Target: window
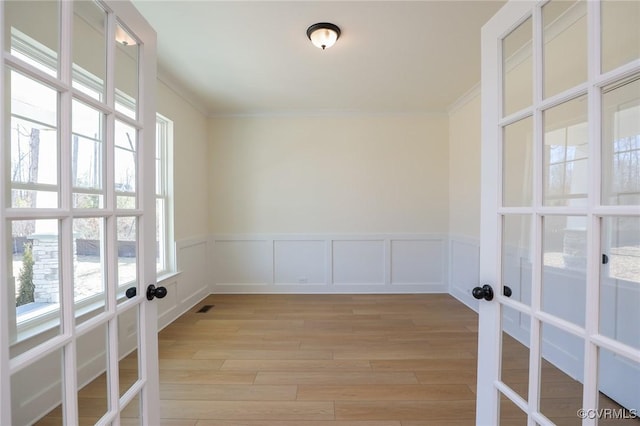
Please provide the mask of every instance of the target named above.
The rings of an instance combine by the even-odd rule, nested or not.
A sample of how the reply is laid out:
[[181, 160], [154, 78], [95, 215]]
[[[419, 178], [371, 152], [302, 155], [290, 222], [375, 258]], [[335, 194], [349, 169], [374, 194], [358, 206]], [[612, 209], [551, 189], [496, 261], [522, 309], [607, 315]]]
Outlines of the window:
[[173, 163], [171, 157], [172, 149], [173, 123], [166, 118], [158, 114], [156, 120], [156, 239], [157, 248], [156, 263], [156, 269], [159, 277], [174, 270], [172, 235], [172, 215], [173, 209], [171, 197], [172, 169], [171, 164]]

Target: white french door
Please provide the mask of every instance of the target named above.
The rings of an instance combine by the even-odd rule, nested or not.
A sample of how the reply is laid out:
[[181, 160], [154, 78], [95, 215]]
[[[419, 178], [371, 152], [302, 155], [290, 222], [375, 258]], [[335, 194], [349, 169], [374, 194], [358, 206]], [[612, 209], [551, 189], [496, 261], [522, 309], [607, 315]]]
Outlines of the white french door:
[[640, 408], [640, 2], [612, 1], [509, 1], [482, 29], [482, 198], [480, 274], [481, 285], [473, 292], [480, 302], [477, 407], [477, 425], [552, 425], [637, 424]]
[[155, 282], [155, 128], [156, 34], [129, 1], [46, 1], [4, 1], [0, 3], [0, 43], [3, 55], [0, 73], [0, 128], [3, 140], [0, 167], [0, 226], [2, 286], [0, 293], [0, 424], [17, 426], [33, 424], [46, 416], [46, 424], [131, 424], [158, 425], [159, 415], [156, 305], [147, 300], [147, 287]]

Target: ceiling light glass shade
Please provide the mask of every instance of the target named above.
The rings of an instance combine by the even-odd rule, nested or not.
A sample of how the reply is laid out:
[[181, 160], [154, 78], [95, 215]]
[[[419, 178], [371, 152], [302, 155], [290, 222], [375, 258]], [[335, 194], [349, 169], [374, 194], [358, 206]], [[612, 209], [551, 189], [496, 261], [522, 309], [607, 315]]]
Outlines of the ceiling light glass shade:
[[340, 35], [340, 29], [336, 25], [329, 23], [318, 23], [310, 26], [307, 30], [307, 36], [316, 47], [323, 49], [333, 46], [339, 37]]
[[116, 25], [115, 38], [117, 42], [125, 46], [130, 46], [137, 45], [137, 41], [125, 30], [119, 25]]

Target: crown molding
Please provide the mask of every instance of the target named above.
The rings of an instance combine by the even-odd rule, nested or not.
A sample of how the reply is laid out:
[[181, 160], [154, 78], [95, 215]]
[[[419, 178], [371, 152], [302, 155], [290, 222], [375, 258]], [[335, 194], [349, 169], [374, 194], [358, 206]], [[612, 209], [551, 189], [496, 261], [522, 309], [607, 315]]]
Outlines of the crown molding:
[[469, 102], [476, 97], [480, 95], [481, 90], [480, 89], [480, 82], [478, 82], [460, 97], [447, 107], [447, 113], [450, 115], [454, 113], [464, 106]]
[[174, 75], [159, 64], [158, 65], [157, 76], [159, 81], [161, 82], [176, 94], [188, 103], [205, 117], [210, 116], [209, 111], [203, 99], [190, 90], [185, 87]]

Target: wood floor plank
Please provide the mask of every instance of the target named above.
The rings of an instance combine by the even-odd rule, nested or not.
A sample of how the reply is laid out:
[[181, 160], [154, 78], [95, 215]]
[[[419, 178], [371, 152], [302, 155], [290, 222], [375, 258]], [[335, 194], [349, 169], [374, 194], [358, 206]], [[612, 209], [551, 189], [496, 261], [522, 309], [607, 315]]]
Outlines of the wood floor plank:
[[175, 343], [171, 346], [164, 349], [160, 352], [161, 357], [170, 356], [175, 352], [183, 352], [183, 354], [178, 356], [185, 358], [192, 358], [199, 350], [214, 350], [222, 348], [226, 350], [297, 350], [300, 346], [300, 340], [275, 338], [271, 339], [263, 338], [257, 338], [253, 336], [243, 336], [235, 334], [232, 336], [218, 336], [201, 341], [195, 340], [186, 340], [183, 342]]
[[243, 328], [250, 328], [254, 330], [268, 330], [299, 329], [304, 327], [305, 320], [254, 320], [252, 319], [238, 320], [214, 319], [200, 320], [198, 324], [203, 327], [212, 332], [218, 328], [235, 330]]
[[361, 370], [370, 371], [371, 367], [368, 360], [274, 360], [259, 360], [235, 359], [233, 360], [226, 360], [222, 366], [220, 371], [236, 371], [285, 372], [303, 372], [326, 371], [330, 372], [341, 371], [359, 371]]
[[414, 373], [410, 372], [332, 372], [258, 372], [255, 381], [256, 384], [306, 384], [327, 385], [342, 384], [346, 385], [369, 384], [419, 384]]
[[297, 399], [297, 386], [293, 385], [210, 385], [212, 384], [194, 386], [191, 384], [173, 384], [161, 383], [160, 388], [160, 397], [164, 400], [194, 400], [217, 401], [292, 401]]
[[186, 401], [164, 400], [161, 406], [161, 418], [183, 419], [252, 420], [334, 420], [334, 406], [333, 402], [261, 401], [196, 401], [190, 400]]
[[219, 370], [225, 360], [221, 359], [199, 359], [195, 358], [198, 352], [196, 352], [192, 358], [182, 359], [171, 359], [163, 358], [159, 359], [159, 366], [160, 370]]
[[460, 401], [335, 401], [335, 412], [336, 420], [382, 420], [386, 419], [393, 420], [421, 420], [427, 418], [438, 420], [455, 419], [466, 419], [472, 423], [475, 418], [475, 400], [462, 400]]
[[405, 359], [398, 360], [396, 359], [370, 360], [371, 366], [374, 371], [412, 371], [416, 372], [438, 370], [436, 371], [461, 370], [475, 371], [477, 367], [477, 363], [475, 359], [470, 358], [456, 359], [449, 359], [441, 358]]
[[447, 400], [475, 400], [475, 394], [469, 390], [468, 386], [464, 384], [456, 385], [442, 385], [318, 385], [314, 386], [302, 385], [298, 386], [297, 400], [320, 401], [328, 400], [337, 401], [391, 401], [414, 400], [434, 401]]
[[328, 360], [333, 358], [333, 353], [330, 351], [282, 350], [233, 350], [211, 349], [197, 351], [194, 355], [192, 359], [215, 360], [266, 360], [270, 359], [279, 360]]
[[476, 380], [476, 370], [467, 369], [469, 370], [438, 370], [420, 371], [415, 373], [417, 379], [420, 384], [467, 384], [475, 388]]
[[409, 360], [438, 358], [445, 359], [475, 359], [476, 355], [468, 351], [453, 348], [449, 350], [430, 350], [428, 344], [418, 345], [413, 344], [411, 345], [386, 345], [386, 347], [365, 347], [358, 349], [345, 350], [343, 349], [334, 351], [334, 359], [358, 359], [381, 360]]
[[256, 374], [249, 372], [209, 371], [197, 370], [160, 370], [160, 383], [177, 383], [197, 385], [204, 384], [253, 384]]

